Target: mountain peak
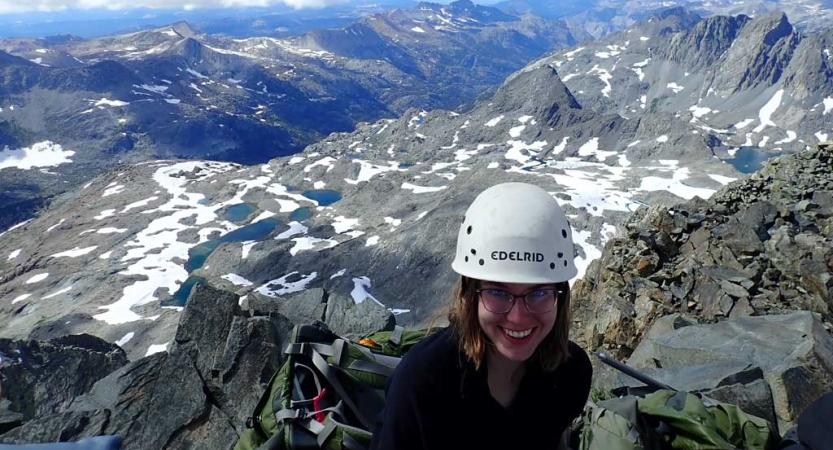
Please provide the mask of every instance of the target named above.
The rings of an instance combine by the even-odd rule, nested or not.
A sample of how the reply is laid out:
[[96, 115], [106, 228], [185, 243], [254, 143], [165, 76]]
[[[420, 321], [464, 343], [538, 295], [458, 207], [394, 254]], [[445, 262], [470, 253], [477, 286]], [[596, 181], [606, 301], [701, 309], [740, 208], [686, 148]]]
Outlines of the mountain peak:
[[654, 35], [660, 36], [692, 29], [702, 18], [697, 14], [681, 6], [675, 7], [660, 11], [651, 15], [638, 26], [643, 29], [647, 28]]
[[188, 22], [184, 21], [180, 21], [170, 25], [170, 28], [183, 37], [188, 38], [195, 36], [200, 33], [192, 27]]
[[513, 75], [500, 87], [491, 101], [492, 109], [499, 112], [508, 112], [528, 114], [552, 127], [556, 126], [562, 123], [574, 123], [582, 118], [583, 114], [582, 107], [561, 80], [555, 68], [548, 64], [543, 64], [522, 70]]

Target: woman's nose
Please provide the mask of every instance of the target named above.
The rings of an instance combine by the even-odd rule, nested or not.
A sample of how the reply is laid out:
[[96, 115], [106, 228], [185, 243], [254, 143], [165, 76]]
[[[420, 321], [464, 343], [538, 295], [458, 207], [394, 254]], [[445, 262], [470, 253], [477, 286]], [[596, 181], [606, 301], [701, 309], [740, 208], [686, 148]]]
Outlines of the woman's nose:
[[514, 322], [519, 322], [526, 319], [531, 314], [526, 306], [524, 297], [515, 297], [511, 309], [507, 313], [507, 319]]

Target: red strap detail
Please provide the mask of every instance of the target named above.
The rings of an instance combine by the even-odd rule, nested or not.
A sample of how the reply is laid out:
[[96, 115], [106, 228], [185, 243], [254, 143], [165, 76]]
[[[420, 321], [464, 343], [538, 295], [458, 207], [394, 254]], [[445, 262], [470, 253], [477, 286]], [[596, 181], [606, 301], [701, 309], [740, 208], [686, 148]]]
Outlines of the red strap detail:
[[[317, 396], [313, 398], [313, 407], [315, 411], [319, 411], [322, 409], [320, 403], [321, 400], [327, 392], [326, 388], [322, 388], [321, 392]], [[326, 416], [324, 412], [316, 412], [315, 415], [316, 420], [322, 423], [325, 421]]]

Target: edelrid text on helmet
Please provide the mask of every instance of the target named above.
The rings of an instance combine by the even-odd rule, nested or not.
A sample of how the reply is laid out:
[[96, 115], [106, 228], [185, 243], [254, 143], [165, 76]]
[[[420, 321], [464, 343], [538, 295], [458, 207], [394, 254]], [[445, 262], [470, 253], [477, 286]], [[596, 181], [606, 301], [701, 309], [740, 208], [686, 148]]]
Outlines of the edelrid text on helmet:
[[576, 276], [577, 272], [573, 258], [574, 251], [571, 230], [565, 214], [554, 198], [544, 190], [534, 185], [523, 183], [504, 183], [488, 188], [477, 197], [468, 209], [458, 234], [456, 255], [451, 267], [459, 274], [476, 279], [512, 283], [551, 283], [567, 281]]

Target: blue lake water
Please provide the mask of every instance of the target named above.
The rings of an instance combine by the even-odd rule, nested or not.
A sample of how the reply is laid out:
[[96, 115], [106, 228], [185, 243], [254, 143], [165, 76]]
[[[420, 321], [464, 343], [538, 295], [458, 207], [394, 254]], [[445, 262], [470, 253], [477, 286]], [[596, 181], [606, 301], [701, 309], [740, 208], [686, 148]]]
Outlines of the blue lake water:
[[304, 208], [299, 208], [292, 212], [289, 217], [290, 221], [295, 221], [300, 222], [310, 218], [312, 215], [312, 211], [307, 207], [302, 207]]
[[189, 258], [184, 267], [189, 273], [203, 266], [203, 265], [212, 252], [223, 243], [230, 242], [239, 242], [251, 240], [259, 240], [266, 236], [280, 224], [279, 220], [272, 218], [269, 218], [250, 224], [228, 233], [218, 239], [199, 244], [189, 250]]
[[195, 276], [189, 276], [184, 283], [181, 284], [179, 289], [176, 291], [171, 299], [161, 302], [161, 306], [173, 306], [184, 307], [192, 290], [197, 283], [208, 284], [207, 280], [201, 277]]
[[250, 214], [254, 212], [254, 207], [246, 203], [241, 203], [230, 206], [226, 210], [224, 216], [226, 220], [233, 222], [240, 222], [244, 221], [248, 218]]
[[340, 193], [338, 191], [327, 189], [322, 189], [318, 190], [307, 190], [302, 193], [303, 196], [318, 202], [319, 206], [328, 206], [338, 201], [342, 198]]
[[775, 156], [779, 156], [779, 154], [762, 150], [756, 147], [741, 147], [736, 153], [734, 158], [726, 160], [726, 162], [732, 165], [741, 172], [747, 174], [756, 172], [762, 168], [766, 161]]
[[398, 168], [403, 169], [412, 167], [415, 164], [411, 163], [405, 163], [401, 162], [398, 164]]

